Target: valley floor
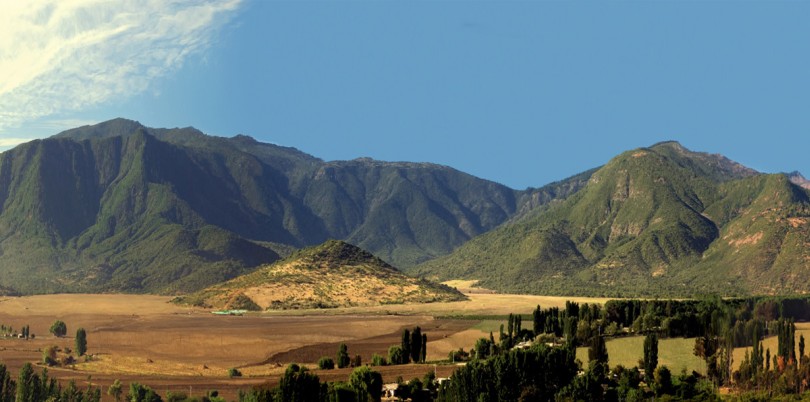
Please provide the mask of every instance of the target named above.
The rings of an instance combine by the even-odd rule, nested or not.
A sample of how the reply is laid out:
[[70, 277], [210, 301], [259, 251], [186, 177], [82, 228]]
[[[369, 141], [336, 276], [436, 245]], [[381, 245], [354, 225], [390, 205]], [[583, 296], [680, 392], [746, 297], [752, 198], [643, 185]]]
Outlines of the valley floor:
[[[469, 293], [470, 300], [461, 302], [383, 306], [321, 310], [302, 310], [247, 314], [243, 316], [219, 316], [206, 309], [183, 307], [171, 303], [169, 297], [141, 295], [108, 295], [68, 294], [1, 298], [0, 303], [0, 324], [18, 329], [28, 324], [35, 339], [0, 338], [0, 360], [15, 372], [26, 362], [41, 362], [43, 349], [55, 345], [61, 348], [73, 348], [75, 330], [81, 327], [87, 330], [89, 362], [81, 361], [69, 367], [49, 368], [50, 375], [65, 381], [72, 379], [81, 387], [89, 381], [105, 387], [117, 379], [125, 383], [136, 381], [152, 386], [159, 392], [181, 391], [200, 396], [210, 389], [216, 389], [229, 400], [234, 399], [238, 390], [266, 383], [275, 384], [289, 362], [304, 363], [314, 370], [316, 361], [323, 356], [334, 357], [339, 343], [346, 342], [351, 356], [360, 355], [364, 362], [369, 362], [373, 353], [387, 355], [388, 346], [399, 344], [403, 329], [418, 326], [428, 335], [428, 360], [445, 360], [449, 352], [462, 347], [469, 350], [478, 338], [488, 335], [487, 317], [530, 312], [539, 304], [543, 307], [563, 306], [571, 298], [477, 293]], [[400, 376], [409, 380], [435, 368], [439, 377], [448, 377], [455, 366], [426, 364], [376, 368], [388, 383]], [[324, 381], [346, 380], [352, 369], [315, 371]], [[68, 336], [60, 339], [47, 332], [54, 320], [63, 320], [68, 326]], [[244, 375], [240, 378], [228, 378], [227, 370], [236, 366]], [[606, 299], [574, 298], [578, 302], [603, 303]]]

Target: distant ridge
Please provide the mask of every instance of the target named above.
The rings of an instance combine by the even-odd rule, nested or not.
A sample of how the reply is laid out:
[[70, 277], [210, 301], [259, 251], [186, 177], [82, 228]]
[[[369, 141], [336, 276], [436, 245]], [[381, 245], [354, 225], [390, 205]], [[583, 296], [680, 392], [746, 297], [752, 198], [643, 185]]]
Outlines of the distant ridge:
[[806, 189], [810, 189], [810, 180], [807, 180], [802, 174], [797, 171], [795, 171], [789, 174], [788, 175], [788, 176], [792, 183], [793, 183], [802, 187]]
[[406, 276], [388, 264], [364, 250], [347, 243], [333, 240], [320, 245], [302, 250], [283, 260], [232, 280], [177, 299], [178, 303], [217, 308], [257, 310], [278, 309], [327, 308], [390, 304], [442, 302], [465, 300], [465, 296], [452, 288], [435, 283]]
[[436, 164], [378, 161], [367, 158], [327, 162], [296, 149], [265, 143], [240, 134], [231, 138], [209, 136], [192, 127], [167, 129], [150, 128], [132, 120], [116, 119], [69, 130], [50, 138], [28, 142], [0, 154], [0, 289], [7, 294], [70, 292], [99, 292], [190, 293], [250, 272], [302, 248], [336, 238], [349, 242], [408, 272], [444, 279], [477, 279], [485, 287], [512, 292], [603, 295], [684, 295], [702, 293], [736, 294], [810, 292], [805, 273], [808, 268], [808, 195], [802, 175], [764, 175], [719, 155], [691, 151], [672, 140], [623, 153], [603, 166], [542, 187], [519, 191]]
[[365, 248], [388, 262], [404, 268], [447, 253], [472, 238], [512, 218], [572, 194], [588, 180], [583, 176], [537, 189], [519, 191], [439, 165], [422, 163], [386, 162], [363, 159], [327, 162], [293, 148], [263, 143], [242, 134], [231, 138], [209, 136], [192, 127], [167, 129], [148, 128], [138, 122], [121, 118], [65, 131], [53, 137], [22, 144], [0, 155], [0, 285], [7, 293], [120, 292], [185, 293], [249, 272], [262, 264], [273, 262], [295, 249], [321, 243], [330, 238], [344, 239]]
[[762, 175], [722, 156], [692, 152], [675, 142], [665, 142], [623, 153], [595, 172], [583, 189], [562, 202], [501, 226], [468, 242], [449, 255], [429, 261], [415, 268], [415, 273], [438, 279], [476, 279], [484, 287], [506, 292], [570, 295], [639, 296], [690, 296], [709, 293], [725, 295], [805, 293], [810, 291], [810, 214], [810, 199], [807, 191], [791, 183], [785, 175]]

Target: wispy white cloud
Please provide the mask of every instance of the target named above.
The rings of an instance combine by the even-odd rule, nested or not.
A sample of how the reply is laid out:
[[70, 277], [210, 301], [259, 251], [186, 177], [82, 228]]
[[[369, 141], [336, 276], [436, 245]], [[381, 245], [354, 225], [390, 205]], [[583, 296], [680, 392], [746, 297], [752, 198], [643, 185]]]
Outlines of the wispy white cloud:
[[0, 138], [0, 148], [4, 148], [11, 147], [27, 142], [33, 140], [29, 138]]
[[[133, 95], [146, 90], [154, 79], [179, 68], [190, 55], [200, 53], [216, 39], [216, 33], [238, 9], [241, 0], [197, 0], [193, 1], [163, 0], [136, 1], [132, 0], [42, 0], [38, 1], [0, 1], [0, 132], [40, 118], [76, 111], [113, 99]], [[0, 139], [0, 147], [19, 139]]]

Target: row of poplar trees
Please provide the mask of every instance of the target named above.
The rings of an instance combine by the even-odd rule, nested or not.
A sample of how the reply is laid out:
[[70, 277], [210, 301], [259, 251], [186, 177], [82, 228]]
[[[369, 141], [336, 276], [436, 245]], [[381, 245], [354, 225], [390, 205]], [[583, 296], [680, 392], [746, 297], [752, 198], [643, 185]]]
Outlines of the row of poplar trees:
[[393, 345], [389, 350], [389, 364], [407, 364], [411, 362], [418, 363], [423, 363], [426, 361], [427, 345], [427, 335], [421, 332], [421, 328], [418, 326], [411, 331], [405, 329], [402, 334], [401, 343], [398, 347]]

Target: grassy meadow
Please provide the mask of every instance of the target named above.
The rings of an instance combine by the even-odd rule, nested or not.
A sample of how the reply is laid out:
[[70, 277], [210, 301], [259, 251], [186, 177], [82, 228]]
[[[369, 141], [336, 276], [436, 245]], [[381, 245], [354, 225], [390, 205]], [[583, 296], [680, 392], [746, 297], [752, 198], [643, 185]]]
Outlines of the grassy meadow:
[[[688, 374], [692, 371], [705, 374], [706, 370], [706, 365], [704, 361], [692, 353], [695, 342], [695, 338], [661, 338], [659, 342], [659, 366], [666, 365], [675, 375], [685, 369]], [[631, 336], [608, 340], [606, 344], [609, 358], [609, 366], [621, 365], [625, 367], [639, 366], [639, 360], [643, 358], [643, 350], [644, 336]], [[578, 347], [577, 352], [577, 359], [583, 362], [583, 366], [587, 366], [588, 358], [588, 347]]]

